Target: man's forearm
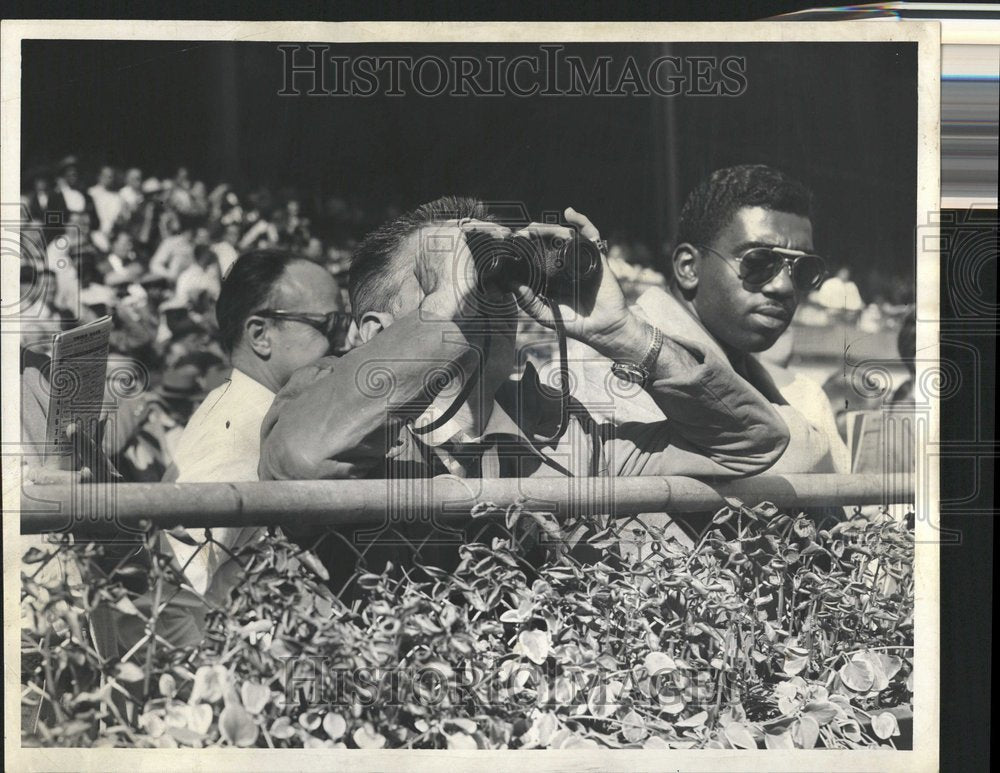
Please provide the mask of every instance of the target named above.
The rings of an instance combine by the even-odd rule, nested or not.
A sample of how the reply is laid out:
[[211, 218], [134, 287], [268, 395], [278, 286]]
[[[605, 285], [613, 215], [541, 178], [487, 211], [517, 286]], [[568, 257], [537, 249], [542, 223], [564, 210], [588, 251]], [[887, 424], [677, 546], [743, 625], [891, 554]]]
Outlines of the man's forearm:
[[263, 424], [260, 471], [261, 479], [363, 477], [384, 460], [393, 420], [403, 415], [417, 415], [432, 402], [443, 385], [426, 377], [431, 370], [450, 371], [455, 363], [465, 372], [474, 367], [477, 354], [456, 323], [443, 319], [421, 319], [418, 315], [426, 312], [415, 312], [396, 321], [367, 344], [340, 358], [330, 358], [298, 371], [277, 397]]
[[[663, 331], [663, 344], [644, 387], [668, 419], [673, 432], [704, 452], [706, 456], [733, 459], [741, 455], [762, 460], [763, 467], [776, 460], [787, 445], [789, 436], [787, 425], [765, 396], [736, 373], [728, 363], [705, 351], [695, 343], [671, 336], [668, 331]], [[640, 362], [649, 349], [653, 336], [652, 326], [630, 313], [624, 324], [610, 336], [598, 342], [598, 351], [610, 359]]]

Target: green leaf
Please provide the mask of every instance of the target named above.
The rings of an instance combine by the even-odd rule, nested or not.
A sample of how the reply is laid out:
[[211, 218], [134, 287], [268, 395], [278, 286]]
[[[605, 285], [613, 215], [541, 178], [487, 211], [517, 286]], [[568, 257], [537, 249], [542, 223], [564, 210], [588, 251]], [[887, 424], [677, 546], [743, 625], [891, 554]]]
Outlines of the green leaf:
[[453, 750], [474, 750], [478, 749], [478, 745], [475, 739], [470, 735], [463, 732], [457, 732], [452, 734], [444, 734], [446, 739], [448, 749]]
[[680, 714], [686, 706], [685, 702], [680, 691], [673, 689], [669, 689], [659, 693], [659, 702], [662, 710], [671, 714]]
[[41, 562], [47, 558], [49, 554], [47, 552], [43, 551], [36, 547], [32, 547], [22, 555], [22, 562], [28, 564]]
[[837, 714], [837, 709], [835, 705], [826, 701], [813, 701], [806, 704], [803, 710], [804, 714], [807, 714], [813, 717], [821, 727], [832, 721]]
[[188, 727], [195, 732], [204, 735], [208, 732], [211, 726], [213, 718], [213, 712], [210, 705], [202, 703], [189, 707]]
[[802, 672], [808, 666], [809, 660], [809, 654], [808, 650], [797, 647], [786, 647], [785, 652], [783, 666], [783, 671], [790, 676], [794, 676]]
[[295, 735], [295, 730], [289, 717], [284, 715], [278, 717], [272, 724], [268, 733], [275, 739], [282, 740], [287, 740], [291, 738]]
[[173, 698], [176, 693], [176, 681], [172, 675], [168, 673], [162, 673], [158, 681], [158, 688], [160, 695], [166, 698]]

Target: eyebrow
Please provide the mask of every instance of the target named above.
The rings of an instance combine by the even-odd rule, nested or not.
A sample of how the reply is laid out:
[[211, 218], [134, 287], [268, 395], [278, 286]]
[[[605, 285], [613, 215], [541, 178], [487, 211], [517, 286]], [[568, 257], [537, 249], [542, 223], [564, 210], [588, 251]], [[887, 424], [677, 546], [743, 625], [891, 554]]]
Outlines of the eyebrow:
[[747, 241], [736, 245], [733, 249], [734, 253], [739, 253], [749, 249], [765, 247], [766, 248], [780, 246], [770, 242], [758, 241]]

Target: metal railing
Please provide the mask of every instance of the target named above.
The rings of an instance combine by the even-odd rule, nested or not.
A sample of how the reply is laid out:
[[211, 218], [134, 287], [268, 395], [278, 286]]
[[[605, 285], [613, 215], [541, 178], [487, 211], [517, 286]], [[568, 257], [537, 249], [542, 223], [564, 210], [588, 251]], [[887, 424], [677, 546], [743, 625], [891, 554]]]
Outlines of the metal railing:
[[425, 518], [468, 519], [471, 507], [483, 502], [501, 510], [513, 506], [564, 517], [584, 512], [614, 516], [648, 512], [689, 513], [719, 510], [732, 498], [752, 504], [768, 501], [784, 508], [910, 504], [915, 498], [910, 476], [887, 476], [880, 474], [791, 474], [765, 475], [729, 480], [702, 480], [686, 477], [469, 479], [446, 477], [420, 479], [206, 483], [137, 483], [31, 486], [22, 491], [21, 532], [27, 534], [54, 532], [99, 533], [107, 528], [143, 530], [151, 526], [205, 528], [228, 526], [339, 526], [413, 520], [416, 513]]

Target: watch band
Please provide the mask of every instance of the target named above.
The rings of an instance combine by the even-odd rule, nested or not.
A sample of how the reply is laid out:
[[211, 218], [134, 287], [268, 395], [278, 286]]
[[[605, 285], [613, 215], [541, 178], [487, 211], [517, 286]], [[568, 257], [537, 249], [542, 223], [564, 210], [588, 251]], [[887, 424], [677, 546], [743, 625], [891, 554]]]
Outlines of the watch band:
[[629, 361], [614, 361], [611, 366], [612, 373], [618, 378], [629, 383], [636, 383], [644, 387], [652, 371], [659, 356], [663, 341], [663, 335], [660, 329], [647, 323], [645, 324], [652, 332], [652, 339], [642, 358], [638, 363]]
[[647, 374], [651, 373], [658, 358], [663, 342], [663, 335], [661, 330], [657, 327], [653, 325], [648, 325], [652, 330], [653, 334], [653, 338], [648, 349], [640, 363], [640, 367], [644, 369]]

